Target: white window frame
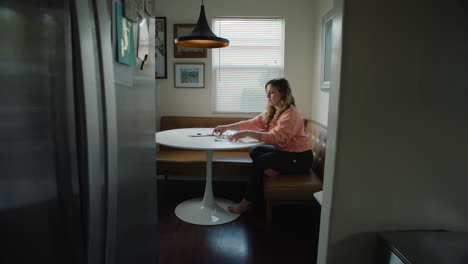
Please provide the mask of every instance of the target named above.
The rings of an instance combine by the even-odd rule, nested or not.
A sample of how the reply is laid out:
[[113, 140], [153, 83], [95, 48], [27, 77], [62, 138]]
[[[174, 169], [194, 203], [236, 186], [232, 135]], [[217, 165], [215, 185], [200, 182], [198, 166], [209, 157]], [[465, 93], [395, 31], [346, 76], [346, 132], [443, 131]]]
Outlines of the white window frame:
[[[331, 80], [331, 62], [333, 41], [333, 21], [334, 13], [332, 8], [322, 19], [322, 29], [321, 52], [321, 59], [320, 82], [320, 89], [325, 90], [330, 88], [330, 80], [325, 80], [325, 77], [327, 70], [330, 75]], [[331, 30], [330, 39], [327, 38], [327, 27], [331, 22]], [[328, 58], [331, 60], [327, 63], [330, 67], [326, 68], [326, 58]], [[329, 40], [330, 46], [326, 45]], [[329, 53], [329, 56], [326, 55]]]
[[[216, 16], [212, 21], [212, 28], [214, 28], [214, 20], [217, 19], [277, 19], [282, 20], [283, 24], [282, 41], [283, 41], [281, 53], [281, 58], [282, 64], [278, 66], [261, 67], [260, 69], [265, 69], [269, 68], [276, 69], [280, 68], [280, 74], [275, 78], [280, 78], [284, 77], [284, 65], [285, 33], [285, 24], [286, 22], [284, 17], [271, 16], [265, 17], [256, 17], [234, 16]], [[216, 69], [212, 60], [212, 69], [211, 73], [212, 77], [212, 113], [215, 114], [258, 114], [262, 112], [234, 111], [216, 111], [216, 98], [217, 94], [216, 79]], [[223, 37], [222, 34], [218, 34], [218, 32], [214, 32], [217, 36]], [[259, 69], [259, 67], [252, 66], [253, 69]], [[235, 66], [231, 66], [232, 69], [236, 68]], [[238, 67], [244, 69], [248, 67]], [[213, 58], [215, 56], [212, 54]], [[266, 98], [265, 101], [266, 104]]]

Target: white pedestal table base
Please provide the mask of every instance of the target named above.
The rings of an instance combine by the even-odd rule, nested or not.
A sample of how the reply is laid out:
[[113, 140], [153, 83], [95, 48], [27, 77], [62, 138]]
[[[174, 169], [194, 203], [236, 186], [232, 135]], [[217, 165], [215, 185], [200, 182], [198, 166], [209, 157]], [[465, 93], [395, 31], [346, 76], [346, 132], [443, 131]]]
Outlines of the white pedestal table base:
[[213, 128], [185, 128], [181, 129], [166, 130], [156, 133], [156, 143], [177, 148], [204, 150], [206, 153], [206, 174], [205, 189], [203, 198], [190, 199], [179, 204], [175, 209], [175, 213], [178, 218], [189, 223], [201, 225], [217, 225], [227, 223], [237, 219], [240, 215], [230, 213], [226, 208], [235, 203], [226, 199], [214, 197], [212, 189], [212, 165], [213, 151], [217, 150], [240, 149], [262, 144], [263, 143], [258, 141], [248, 142], [242, 142], [218, 141], [214, 138], [210, 136], [205, 136], [197, 137], [193, 135], [208, 135], [212, 133]]
[[229, 200], [221, 198], [215, 198], [215, 202], [214, 206], [203, 206], [203, 198], [195, 198], [183, 202], [178, 205], [175, 209], [175, 213], [177, 217], [186, 222], [194, 224], [203, 225], [217, 225], [226, 223], [230, 222], [234, 220], [240, 216], [239, 214], [233, 214], [228, 211], [226, 207], [236, 204]]

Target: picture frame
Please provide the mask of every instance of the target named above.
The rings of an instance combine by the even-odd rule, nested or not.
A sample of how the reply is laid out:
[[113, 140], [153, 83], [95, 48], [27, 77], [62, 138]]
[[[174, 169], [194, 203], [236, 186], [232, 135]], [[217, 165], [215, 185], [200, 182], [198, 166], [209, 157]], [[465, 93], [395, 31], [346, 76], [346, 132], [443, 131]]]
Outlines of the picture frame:
[[333, 40], [333, 21], [334, 11], [332, 8], [322, 19], [322, 28], [321, 51], [321, 58], [320, 81], [320, 89], [325, 90], [330, 89], [331, 73], [331, 64]]
[[124, 12], [123, 10], [123, 15], [129, 20], [135, 23], [139, 22], [138, 21], [138, 3], [134, 0], [124, 0], [123, 2]]
[[205, 88], [205, 63], [174, 63], [174, 84], [175, 88]]
[[[205, 48], [189, 48], [181, 47], [175, 44], [175, 41], [174, 44], [174, 58], [207, 58], [207, 49]], [[174, 24], [174, 39], [180, 37], [189, 35], [192, 31], [196, 24]]]
[[166, 25], [166, 17], [156, 17], [155, 20], [155, 79], [167, 79], [167, 51], [166, 34], [167, 30]]
[[136, 65], [136, 58], [134, 37], [134, 23], [123, 15], [123, 6], [119, 2], [115, 2], [115, 11], [116, 43], [116, 57], [118, 62], [126, 65], [132, 67]]
[[147, 57], [149, 53], [149, 18], [144, 17], [139, 14], [139, 18], [137, 26], [138, 30], [137, 36], [137, 58], [142, 62], [146, 61]]

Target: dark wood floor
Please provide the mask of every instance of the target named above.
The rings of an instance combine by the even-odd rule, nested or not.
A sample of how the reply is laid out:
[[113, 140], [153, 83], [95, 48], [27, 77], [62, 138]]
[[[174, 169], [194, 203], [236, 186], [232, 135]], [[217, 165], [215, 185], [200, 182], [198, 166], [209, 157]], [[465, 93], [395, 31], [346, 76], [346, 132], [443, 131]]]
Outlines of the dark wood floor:
[[[265, 232], [264, 217], [264, 212], [262, 208], [243, 215], [234, 221], [223, 225], [211, 226], [200, 226], [187, 223], [180, 220], [174, 215], [174, 209], [178, 203], [188, 199], [202, 196], [204, 189], [204, 181], [159, 180], [158, 185], [160, 244], [160, 264], [214, 264], [218, 263], [227, 264], [243, 264], [247, 263], [264, 264], [284, 263], [288, 264], [315, 263], [317, 247], [320, 213], [320, 206], [316, 203], [306, 206], [278, 206], [273, 209], [273, 223], [270, 232]], [[241, 197], [245, 182], [222, 182], [214, 181], [213, 188], [215, 196], [238, 201]]]

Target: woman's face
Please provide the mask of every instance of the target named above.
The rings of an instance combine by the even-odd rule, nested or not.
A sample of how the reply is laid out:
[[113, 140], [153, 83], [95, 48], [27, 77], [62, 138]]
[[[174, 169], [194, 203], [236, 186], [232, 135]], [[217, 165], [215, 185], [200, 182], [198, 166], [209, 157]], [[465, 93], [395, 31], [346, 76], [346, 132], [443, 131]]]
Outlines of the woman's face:
[[276, 107], [280, 107], [281, 103], [282, 96], [278, 89], [270, 84], [268, 84], [266, 90], [267, 100], [269, 105], [272, 106]]

